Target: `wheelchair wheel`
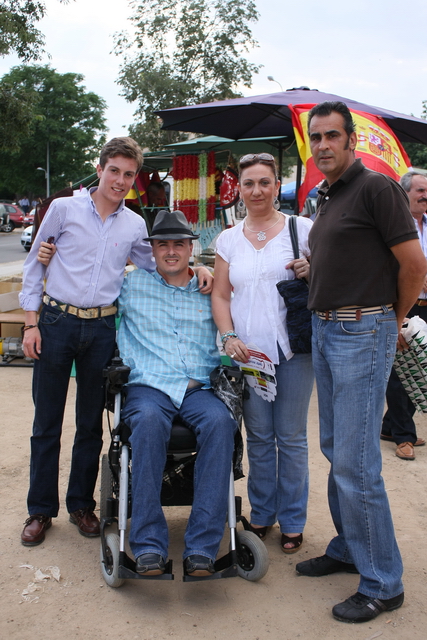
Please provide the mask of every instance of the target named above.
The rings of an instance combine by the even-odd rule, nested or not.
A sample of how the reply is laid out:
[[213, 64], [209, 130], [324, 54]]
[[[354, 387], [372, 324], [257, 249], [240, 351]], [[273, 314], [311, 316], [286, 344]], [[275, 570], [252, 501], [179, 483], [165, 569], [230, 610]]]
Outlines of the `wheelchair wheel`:
[[124, 580], [118, 577], [119, 559], [119, 536], [115, 533], [110, 532], [106, 536], [105, 540], [107, 553], [106, 563], [105, 564], [101, 545], [100, 557], [101, 561], [101, 570], [105, 581], [110, 587], [117, 588], [123, 584]]
[[112, 497], [113, 487], [113, 476], [111, 471], [107, 454], [102, 455], [101, 468], [101, 475], [100, 498], [100, 518], [106, 517], [107, 513], [107, 499]]
[[238, 575], [243, 578], [249, 581], [257, 581], [264, 577], [268, 570], [269, 564], [269, 559], [267, 550], [264, 544], [257, 535], [249, 531], [243, 531], [237, 533], [241, 549], [237, 549], [238, 559]]

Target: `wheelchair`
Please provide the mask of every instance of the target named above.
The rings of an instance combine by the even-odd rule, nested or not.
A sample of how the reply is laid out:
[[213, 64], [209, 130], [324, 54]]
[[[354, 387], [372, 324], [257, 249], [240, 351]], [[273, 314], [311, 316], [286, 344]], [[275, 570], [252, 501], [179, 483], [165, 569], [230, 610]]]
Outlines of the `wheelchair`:
[[[168, 559], [164, 574], [148, 576], [137, 574], [135, 561], [127, 554], [125, 545], [127, 522], [132, 514], [131, 486], [132, 480], [132, 454], [129, 439], [131, 430], [120, 418], [122, 388], [127, 381], [130, 370], [122, 361], [117, 351], [110, 366], [103, 371], [106, 382], [106, 405], [111, 441], [108, 453], [103, 455], [101, 465], [100, 516], [101, 544], [100, 553], [101, 569], [104, 580], [110, 587], [119, 588], [126, 579], [151, 580], [173, 580], [173, 560]], [[214, 562], [215, 573], [202, 577], [188, 575], [183, 565], [183, 582], [225, 578], [239, 576], [250, 581], [258, 581], [268, 572], [269, 560], [265, 545], [256, 534], [251, 531], [247, 520], [241, 513], [241, 497], [235, 497], [234, 490], [235, 473], [231, 467], [228, 500], [228, 524], [230, 536], [229, 552]], [[173, 423], [162, 484], [161, 506], [191, 505], [193, 496], [193, 472], [196, 455], [196, 438], [192, 431], [179, 421]], [[222, 366], [228, 379], [232, 381], [236, 375], [241, 376], [240, 369]], [[243, 531], [236, 531], [239, 521], [244, 526]], [[110, 413], [115, 414], [112, 427]]]

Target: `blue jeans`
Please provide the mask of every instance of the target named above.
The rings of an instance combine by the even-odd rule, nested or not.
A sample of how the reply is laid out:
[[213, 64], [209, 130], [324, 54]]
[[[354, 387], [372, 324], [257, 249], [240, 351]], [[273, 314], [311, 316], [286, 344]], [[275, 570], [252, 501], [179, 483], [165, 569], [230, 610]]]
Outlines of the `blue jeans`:
[[168, 531], [160, 499], [163, 472], [173, 419], [177, 416], [194, 431], [197, 439], [197, 455], [194, 473], [194, 499], [185, 534], [185, 547], [183, 558], [195, 554], [215, 559], [224, 532], [235, 432], [237, 425], [227, 408], [210, 390], [197, 388], [187, 391], [180, 409], [176, 408], [168, 396], [159, 390], [144, 385], [127, 387], [127, 399], [121, 417], [131, 428], [132, 464], [132, 516], [129, 540], [135, 558], [145, 553], [158, 553], [166, 560], [168, 553]]
[[282, 533], [303, 533], [307, 515], [308, 485], [308, 455], [306, 430], [308, 408], [313, 386], [313, 371], [311, 354], [296, 354], [288, 361], [279, 348], [280, 361], [276, 368], [277, 394], [274, 402], [267, 402], [257, 395], [247, 384], [246, 389], [250, 397], [244, 400], [243, 414], [247, 437], [247, 446], [249, 463], [248, 494], [251, 506], [251, 523], [262, 526], [269, 526], [278, 521]]
[[96, 503], [93, 497], [99, 466], [99, 457], [102, 446], [102, 417], [105, 395], [102, 371], [112, 358], [115, 345], [115, 315], [98, 319], [84, 320], [44, 305], [40, 317], [39, 326], [42, 338], [42, 352], [39, 360], [35, 360], [33, 378], [33, 396], [35, 412], [31, 445], [30, 484], [27, 502], [29, 515], [41, 513], [56, 518], [59, 508], [58, 483], [60, 447], [63, 417], [72, 365], [75, 359], [77, 388], [76, 405], [76, 432], [74, 441], [66, 504], [69, 512], [88, 507], [93, 509]]
[[394, 311], [382, 314], [362, 316], [361, 321], [345, 322], [321, 320], [317, 315], [313, 314], [313, 360], [318, 390], [321, 450], [331, 464], [328, 485], [329, 506], [337, 534], [328, 545], [326, 554], [335, 559], [355, 564], [360, 574], [359, 592], [371, 597], [385, 599], [395, 597], [404, 591], [401, 579], [403, 569], [401, 557], [395, 538], [392, 518], [381, 472], [382, 464], [380, 445], [380, 433], [386, 388], [396, 349], [397, 329]]

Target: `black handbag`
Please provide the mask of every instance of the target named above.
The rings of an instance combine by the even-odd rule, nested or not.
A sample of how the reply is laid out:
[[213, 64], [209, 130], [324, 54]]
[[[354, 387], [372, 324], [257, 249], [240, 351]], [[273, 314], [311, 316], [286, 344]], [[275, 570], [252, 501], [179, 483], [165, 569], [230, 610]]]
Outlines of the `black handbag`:
[[[308, 299], [308, 283], [303, 279], [295, 279], [291, 280], [282, 280], [276, 284], [279, 293], [284, 300], [287, 310], [287, 314], [286, 321], [290, 347], [293, 353], [311, 353], [312, 319], [312, 313], [307, 309]], [[289, 219], [289, 230], [295, 259], [300, 258], [298, 242], [297, 216], [292, 215]]]

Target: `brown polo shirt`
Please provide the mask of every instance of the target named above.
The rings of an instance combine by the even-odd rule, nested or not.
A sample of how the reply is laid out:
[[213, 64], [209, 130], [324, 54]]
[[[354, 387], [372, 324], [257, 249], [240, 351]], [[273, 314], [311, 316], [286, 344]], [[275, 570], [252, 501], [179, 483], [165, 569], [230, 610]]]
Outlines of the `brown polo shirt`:
[[332, 310], [345, 306], [355, 305], [365, 307], [394, 303], [397, 298], [397, 276], [399, 265], [389, 247], [418, 238], [405, 191], [393, 179], [382, 174], [368, 170], [358, 158], [330, 188], [325, 181], [319, 192], [317, 215], [309, 236], [309, 244], [311, 252], [311, 269], [308, 307], [313, 310]]

